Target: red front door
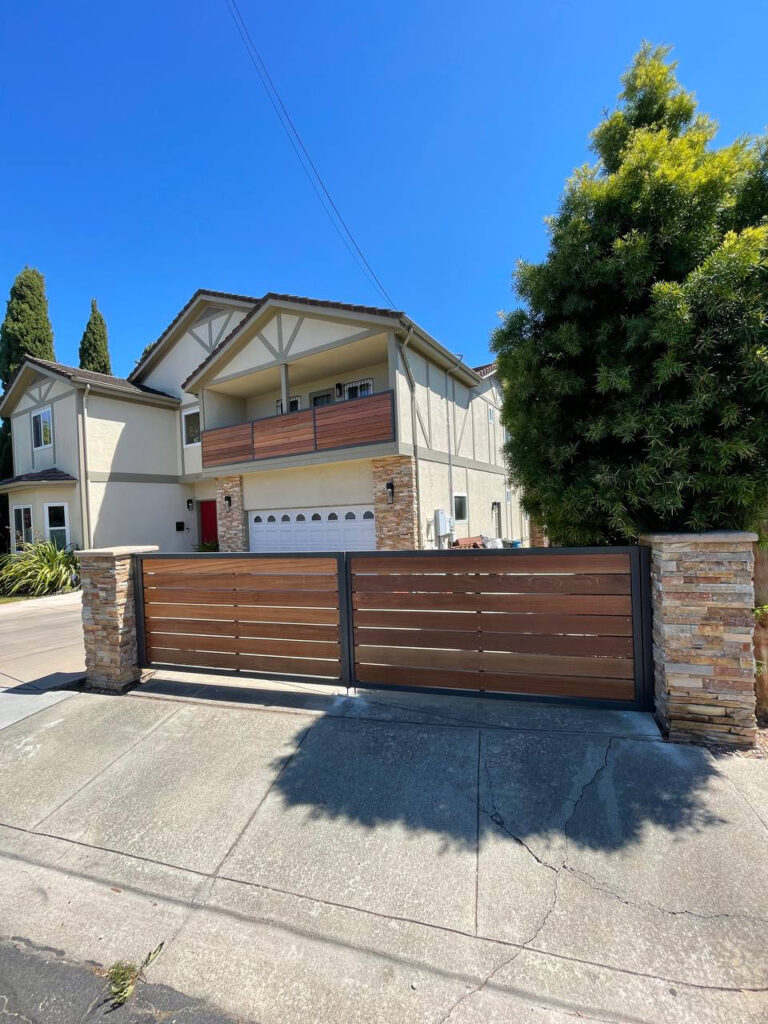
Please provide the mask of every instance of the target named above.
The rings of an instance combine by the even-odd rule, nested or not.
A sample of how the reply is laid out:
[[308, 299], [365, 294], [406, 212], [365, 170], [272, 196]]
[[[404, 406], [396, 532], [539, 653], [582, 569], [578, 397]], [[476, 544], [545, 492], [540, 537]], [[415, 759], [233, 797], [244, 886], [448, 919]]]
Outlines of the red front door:
[[201, 544], [206, 544], [218, 542], [217, 512], [215, 500], [208, 500], [199, 502], [200, 514], [200, 540]]

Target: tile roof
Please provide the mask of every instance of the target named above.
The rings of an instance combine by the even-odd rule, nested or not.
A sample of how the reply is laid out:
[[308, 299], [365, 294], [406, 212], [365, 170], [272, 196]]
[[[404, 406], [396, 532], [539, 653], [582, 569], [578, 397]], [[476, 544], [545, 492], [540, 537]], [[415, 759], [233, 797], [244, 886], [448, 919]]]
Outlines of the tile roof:
[[76, 478], [56, 468], [50, 468], [39, 471], [26, 473], [13, 477], [0, 480], [0, 487], [14, 484], [30, 482], [76, 482]]
[[473, 369], [480, 377], [485, 378], [493, 374], [497, 369], [497, 363], [495, 362], [490, 363], [475, 367]]
[[399, 319], [406, 315], [403, 312], [385, 308], [316, 299], [288, 294], [269, 292], [260, 299], [256, 301], [253, 307], [238, 325], [211, 351], [182, 384], [182, 389], [186, 387], [207, 365], [213, 361], [228, 343], [234, 334], [242, 329], [259, 311], [268, 301], [289, 302], [334, 310], [339, 310], [386, 317], [393, 319]]
[[128, 393], [150, 395], [173, 399], [174, 396], [147, 386], [134, 383], [127, 379], [69, 366], [52, 361], [26, 355], [9, 384], [6, 392], [10, 389], [24, 365], [28, 363], [42, 368], [51, 370], [69, 380], [76, 380], [100, 385]]

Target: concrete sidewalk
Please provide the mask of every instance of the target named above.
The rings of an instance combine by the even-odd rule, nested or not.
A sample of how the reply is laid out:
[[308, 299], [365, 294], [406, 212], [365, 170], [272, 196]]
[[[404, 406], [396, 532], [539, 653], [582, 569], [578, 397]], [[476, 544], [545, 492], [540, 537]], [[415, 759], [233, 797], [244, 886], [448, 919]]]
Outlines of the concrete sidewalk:
[[766, 841], [768, 763], [662, 743], [649, 716], [499, 701], [397, 693], [331, 694], [321, 688], [229, 683], [165, 674], [127, 697], [79, 694], [0, 731], [0, 937], [14, 936], [79, 963], [139, 959], [162, 940], [166, 949], [148, 972], [150, 980], [244, 1020], [264, 1022], [420, 1022], [462, 1024], [591, 1020], [661, 1024], [768, 1021], [768, 864]]

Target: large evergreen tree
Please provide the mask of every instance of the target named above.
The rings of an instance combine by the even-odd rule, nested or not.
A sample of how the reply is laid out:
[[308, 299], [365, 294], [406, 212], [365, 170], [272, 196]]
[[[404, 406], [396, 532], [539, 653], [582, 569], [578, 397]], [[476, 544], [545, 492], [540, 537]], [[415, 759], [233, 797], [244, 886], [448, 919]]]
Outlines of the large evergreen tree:
[[106, 324], [102, 314], [97, 307], [96, 299], [91, 299], [91, 313], [82, 337], [79, 349], [79, 364], [80, 368], [106, 374], [112, 374], [108, 343], [108, 337]]
[[493, 338], [505, 387], [504, 419], [510, 435], [507, 454], [511, 477], [523, 490], [523, 507], [544, 525], [554, 543], [597, 544], [626, 541], [644, 530], [696, 530], [757, 527], [768, 513], [768, 142], [744, 137], [720, 149], [712, 145], [717, 125], [697, 111], [694, 97], [678, 85], [668, 49], [644, 45], [624, 77], [619, 109], [605, 118], [591, 137], [597, 163], [578, 168], [567, 184], [557, 214], [549, 220], [550, 249], [543, 264], [518, 263], [514, 282], [523, 307], [505, 315]]
[[[51, 360], [55, 358], [53, 344], [53, 333], [48, 314], [48, 308], [43, 275], [34, 268], [25, 267], [17, 276], [11, 288], [5, 316], [0, 331], [0, 385], [5, 390], [25, 354]], [[13, 471], [9, 420], [4, 420], [0, 429], [0, 479], [10, 476]]]

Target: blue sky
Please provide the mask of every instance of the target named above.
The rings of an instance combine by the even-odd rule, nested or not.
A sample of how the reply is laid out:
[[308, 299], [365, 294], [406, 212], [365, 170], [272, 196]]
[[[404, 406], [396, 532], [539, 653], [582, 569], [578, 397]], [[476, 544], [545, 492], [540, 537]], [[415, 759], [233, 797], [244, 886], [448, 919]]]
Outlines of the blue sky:
[[[721, 124], [721, 141], [764, 130], [768, 117], [765, 59], [768, 7], [758, 0], [739, 2], [549, 3], [413, 0], [260, 3], [238, 0], [250, 30], [331, 193], [394, 302], [449, 347], [473, 363], [484, 362], [496, 311], [514, 304], [509, 277], [517, 258], [541, 259], [547, 247], [542, 217], [554, 211], [565, 177], [588, 157], [587, 136], [619, 92], [618, 78], [643, 39], [674, 44], [681, 80]], [[38, 267], [46, 277], [58, 359], [74, 363], [91, 296], [96, 296], [108, 323], [114, 370], [124, 375], [198, 286], [257, 295], [269, 290], [381, 305], [381, 300], [341, 244], [307, 182], [266, 99], [222, 0], [138, 0], [97, 4], [89, 0], [31, 0], [24, 4], [4, 4], [0, 17], [0, 122], [3, 134], [0, 182], [4, 199], [0, 230], [0, 295], [4, 300], [14, 276], [26, 263]]]

